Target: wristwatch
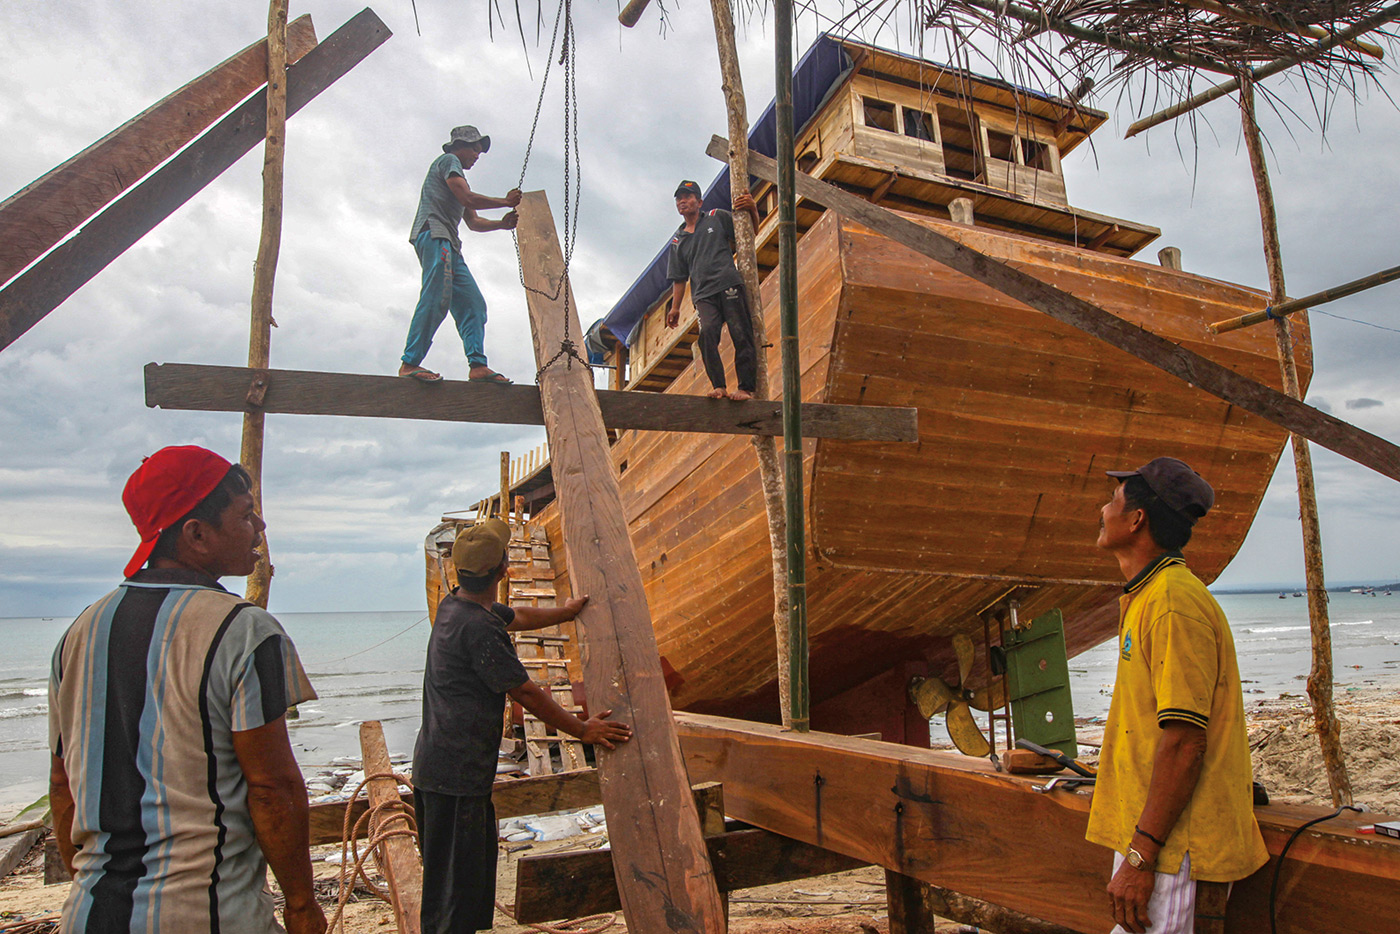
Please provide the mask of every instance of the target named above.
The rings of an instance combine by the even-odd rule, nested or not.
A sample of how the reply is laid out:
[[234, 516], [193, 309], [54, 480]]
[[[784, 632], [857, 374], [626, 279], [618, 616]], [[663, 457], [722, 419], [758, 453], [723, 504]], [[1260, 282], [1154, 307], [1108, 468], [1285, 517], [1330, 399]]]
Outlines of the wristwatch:
[[1138, 851], [1134, 848], [1130, 846], [1127, 851], [1126, 856], [1126, 860], [1131, 867], [1138, 870], [1151, 871], [1153, 867], [1151, 863]]

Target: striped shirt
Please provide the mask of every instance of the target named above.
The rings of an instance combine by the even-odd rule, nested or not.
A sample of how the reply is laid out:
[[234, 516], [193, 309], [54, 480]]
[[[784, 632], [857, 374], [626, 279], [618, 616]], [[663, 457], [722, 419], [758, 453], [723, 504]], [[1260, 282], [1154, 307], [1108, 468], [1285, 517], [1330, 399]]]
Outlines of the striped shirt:
[[75, 806], [71, 841], [77, 849], [74, 881], [63, 909], [63, 932], [209, 932], [252, 934], [280, 931], [266, 883], [266, 866], [247, 807], [247, 784], [233, 749], [232, 733], [261, 727], [284, 715], [288, 706], [316, 697], [289, 637], [271, 614], [229, 593], [206, 575], [184, 570], [143, 570], [83, 612], [62, 638], [54, 654], [49, 690], [50, 748], [63, 760]]

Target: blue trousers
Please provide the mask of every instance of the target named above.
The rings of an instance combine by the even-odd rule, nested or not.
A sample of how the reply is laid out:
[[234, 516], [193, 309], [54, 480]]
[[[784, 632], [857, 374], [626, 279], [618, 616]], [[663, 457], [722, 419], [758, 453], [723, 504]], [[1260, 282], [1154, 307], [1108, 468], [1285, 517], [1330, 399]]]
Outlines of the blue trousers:
[[487, 366], [487, 358], [484, 352], [484, 329], [487, 318], [486, 303], [459, 249], [455, 249], [448, 239], [433, 238], [425, 228], [413, 242], [423, 271], [420, 296], [410, 324], [402, 363], [415, 366], [421, 364], [431, 345], [434, 334], [450, 311], [471, 366]]

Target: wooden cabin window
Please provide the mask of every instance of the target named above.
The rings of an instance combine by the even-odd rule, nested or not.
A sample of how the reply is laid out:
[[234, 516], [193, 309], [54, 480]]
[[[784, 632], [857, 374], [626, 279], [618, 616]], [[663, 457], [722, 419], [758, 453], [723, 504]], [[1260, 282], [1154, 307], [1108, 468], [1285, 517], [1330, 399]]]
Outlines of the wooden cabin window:
[[865, 125], [871, 127], [893, 133], [899, 132], [896, 125], [895, 104], [868, 97], [863, 97], [864, 115]]
[[988, 157], [1009, 162], [1018, 162], [1015, 155], [1016, 143], [1016, 137], [1009, 134], [987, 129]]
[[936, 108], [937, 121], [941, 135], [941, 143], [945, 165], [945, 174], [952, 177], [970, 180], [975, 179], [977, 172], [976, 152], [980, 147], [976, 136], [975, 117], [964, 107], [939, 104]]
[[1055, 172], [1057, 168], [1050, 146], [1045, 143], [1023, 138], [1021, 142], [1025, 165], [1044, 171]]
[[930, 142], [937, 142], [934, 119], [932, 114], [914, 109], [905, 107], [903, 113], [904, 132], [906, 136]]

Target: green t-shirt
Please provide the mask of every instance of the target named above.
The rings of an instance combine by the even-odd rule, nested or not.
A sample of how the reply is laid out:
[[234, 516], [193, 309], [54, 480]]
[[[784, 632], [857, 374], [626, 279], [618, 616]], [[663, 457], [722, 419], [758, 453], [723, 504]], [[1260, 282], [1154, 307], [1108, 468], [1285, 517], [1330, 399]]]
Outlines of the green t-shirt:
[[463, 216], [463, 208], [446, 181], [453, 175], [464, 178], [464, 170], [458, 157], [451, 153], [445, 153], [433, 161], [426, 175], [409, 239], [413, 243], [426, 226], [432, 238], [449, 240], [455, 249], [461, 249], [458, 227]]

